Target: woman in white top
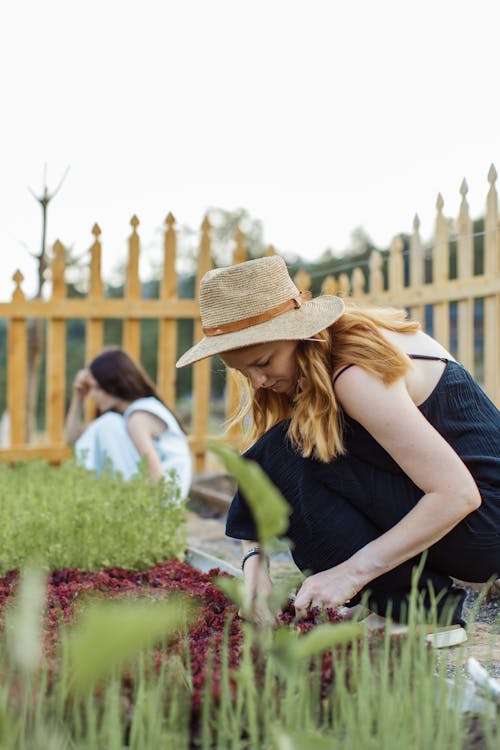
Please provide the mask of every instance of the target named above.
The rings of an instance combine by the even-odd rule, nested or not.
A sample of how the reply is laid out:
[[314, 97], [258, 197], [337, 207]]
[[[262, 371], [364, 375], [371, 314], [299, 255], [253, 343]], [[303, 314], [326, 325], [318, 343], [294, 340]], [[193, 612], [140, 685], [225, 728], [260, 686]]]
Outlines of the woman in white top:
[[[138, 466], [143, 456], [147, 456], [150, 475], [156, 481], [175, 470], [181, 497], [187, 497], [192, 477], [192, 463], [186, 435], [178, 420], [162, 401], [150, 379], [140, 365], [121, 349], [110, 349], [101, 353], [88, 366], [77, 373], [73, 385], [73, 394], [66, 420], [66, 440], [70, 445], [74, 445], [77, 461], [86, 468], [100, 474], [108, 461], [114, 472], [120, 473], [126, 481], [138, 472]], [[86, 396], [90, 396], [95, 402], [100, 416], [85, 427], [83, 423], [83, 404]]]

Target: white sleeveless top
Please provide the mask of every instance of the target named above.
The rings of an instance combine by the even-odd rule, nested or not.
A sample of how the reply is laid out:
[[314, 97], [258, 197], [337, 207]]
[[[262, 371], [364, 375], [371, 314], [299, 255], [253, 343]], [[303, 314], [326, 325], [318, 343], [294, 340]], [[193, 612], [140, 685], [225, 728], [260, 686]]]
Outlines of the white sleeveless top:
[[142, 411], [150, 413], [156, 416], [165, 423], [166, 428], [158, 437], [153, 439], [154, 446], [160, 458], [165, 473], [173, 470], [177, 473], [182, 497], [187, 497], [192, 479], [192, 461], [187, 439], [177, 420], [164, 404], [154, 397], [144, 397], [136, 400], [122, 414], [126, 421], [134, 411]]

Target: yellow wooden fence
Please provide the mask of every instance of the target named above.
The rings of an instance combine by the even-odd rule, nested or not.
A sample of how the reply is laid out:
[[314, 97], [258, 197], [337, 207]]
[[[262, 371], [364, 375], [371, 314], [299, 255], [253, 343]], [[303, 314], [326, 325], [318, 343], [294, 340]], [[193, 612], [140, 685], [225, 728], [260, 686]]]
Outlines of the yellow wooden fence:
[[[175, 364], [177, 349], [177, 324], [180, 319], [193, 319], [195, 341], [202, 337], [197, 299], [178, 299], [178, 279], [175, 269], [177, 237], [174, 217], [169, 213], [165, 224], [163, 271], [158, 299], [142, 299], [138, 269], [140, 249], [137, 217], [132, 218], [124, 299], [105, 299], [101, 271], [101, 247], [99, 226], [93, 228], [94, 241], [90, 249], [89, 289], [86, 299], [66, 298], [64, 247], [59, 241], [54, 244], [51, 271], [52, 289], [50, 299], [27, 300], [22, 289], [23, 276], [18, 270], [13, 277], [15, 288], [10, 302], [0, 303], [0, 317], [8, 320], [7, 407], [10, 417], [10, 446], [0, 449], [0, 458], [9, 461], [38, 456], [57, 462], [71, 453], [64, 441], [66, 373], [66, 322], [78, 318], [86, 320], [85, 357], [86, 363], [102, 350], [104, 321], [111, 318], [123, 319], [123, 347], [135, 360], [140, 358], [140, 320], [153, 318], [159, 321], [157, 388], [168, 404], [175, 404]], [[458, 277], [450, 280], [449, 267], [450, 223], [443, 213], [443, 199], [439, 195], [432, 252], [432, 282], [424, 283], [424, 248], [419, 232], [419, 222], [416, 216], [409, 246], [409, 283], [405, 284], [403, 242], [400, 236], [393, 238], [388, 261], [388, 285], [384, 288], [383, 257], [373, 251], [367, 272], [357, 267], [350, 274], [330, 275], [323, 280], [322, 292], [351, 295], [360, 301], [409, 308], [412, 316], [423, 322], [425, 305], [433, 308], [433, 335], [448, 348], [450, 341], [450, 303], [457, 302], [458, 339], [457, 356], [472, 372], [474, 368], [474, 303], [483, 299], [484, 345], [484, 389], [500, 406], [500, 236], [496, 170], [492, 165], [488, 175], [490, 185], [486, 202], [484, 234], [484, 270], [479, 276], [473, 273], [473, 229], [466, 198], [467, 188], [465, 180], [461, 188], [462, 201], [454, 235], [457, 241]], [[47, 433], [43, 444], [26, 444], [27, 320], [44, 318], [47, 323], [46, 423]], [[192, 426], [190, 438], [196, 471], [204, 470], [210, 409], [210, 365], [209, 360], [194, 364]], [[202, 276], [211, 266], [210, 223], [205, 218], [201, 230], [196, 289]], [[245, 236], [237, 231], [234, 263], [246, 260]], [[295, 277], [300, 289], [310, 288], [311, 278], [302, 270]], [[230, 410], [238, 396], [229, 380], [226, 401]]]

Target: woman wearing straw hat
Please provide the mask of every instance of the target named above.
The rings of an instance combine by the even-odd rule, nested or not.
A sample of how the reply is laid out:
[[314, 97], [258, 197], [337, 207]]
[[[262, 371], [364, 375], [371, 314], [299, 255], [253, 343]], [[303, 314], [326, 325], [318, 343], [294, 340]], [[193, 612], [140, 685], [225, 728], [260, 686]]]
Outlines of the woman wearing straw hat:
[[[389, 607], [395, 620], [404, 618], [414, 568], [424, 550], [428, 552], [419, 582], [425, 606], [430, 608], [433, 595], [438, 596], [438, 610], [451, 609], [453, 622], [460, 624], [465, 591], [454, 586], [451, 577], [466, 581], [484, 581], [500, 573], [500, 413], [468, 373], [439, 343], [421, 331], [418, 323], [406, 320], [404, 312], [390, 309], [359, 309], [335, 296], [311, 297], [298, 291], [280, 257], [273, 256], [207, 272], [200, 284], [200, 313], [205, 337], [178, 360], [179, 368], [218, 353], [237, 374], [243, 388], [243, 407], [237, 419], [247, 425], [248, 457], [258, 462], [292, 506], [287, 536], [293, 543], [292, 555], [299, 568], [308, 574], [294, 600], [299, 613], [314, 605], [334, 607], [358, 603], [362, 592], [369, 592], [369, 606], [383, 615]], [[253, 589], [271, 584], [258, 564], [255, 527], [243, 497], [237, 493], [228, 516], [226, 534], [243, 540], [245, 577]]]

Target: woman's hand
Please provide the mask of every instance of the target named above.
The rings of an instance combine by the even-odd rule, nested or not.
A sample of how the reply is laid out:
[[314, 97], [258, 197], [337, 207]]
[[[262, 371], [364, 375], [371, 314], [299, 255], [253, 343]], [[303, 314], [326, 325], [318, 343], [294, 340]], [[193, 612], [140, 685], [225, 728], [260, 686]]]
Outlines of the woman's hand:
[[85, 398], [88, 394], [92, 385], [91, 375], [89, 369], [85, 368], [78, 372], [74, 379], [72, 389], [72, 396], [65, 422], [65, 426], [66, 442], [72, 446], [83, 432], [83, 403]]
[[267, 598], [272, 590], [272, 582], [269, 574], [267, 561], [259, 555], [254, 555], [246, 561], [244, 569], [244, 587], [245, 597], [244, 604], [239, 613], [241, 617], [250, 621], [257, 625], [271, 624], [275, 620], [267, 604]]
[[303, 583], [296, 596], [294, 604], [297, 614], [304, 614], [312, 606], [336, 608], [350, 601], [363, 587], [364, 583], [350, 571], [347, 562], [308, 577]]
[[91, 386], [90, 373], [87, 367], [79, 371], [75, 377], [73, 384], [73, 394], [82, 400], [87, 396], [90, 390]]

